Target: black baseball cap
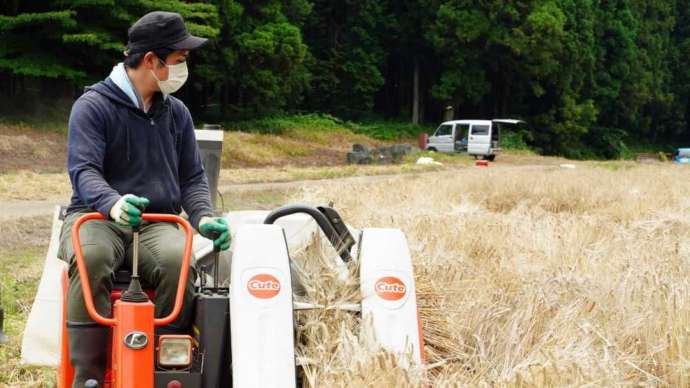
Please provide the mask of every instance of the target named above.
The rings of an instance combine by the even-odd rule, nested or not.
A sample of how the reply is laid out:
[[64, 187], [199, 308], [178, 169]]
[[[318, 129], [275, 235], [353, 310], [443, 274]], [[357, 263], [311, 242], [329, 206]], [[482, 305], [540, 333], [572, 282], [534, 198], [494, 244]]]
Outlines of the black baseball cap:
[[147, 14], [142, 17], [129, 28], [128, 33], [128, 40], [126, 55], [151, 51], [159, 49], [167, 48], [175, 50], [193, 50], [199, 48], [207, 42], [206, 38], [197, 37], [190, 34], [187, 29], [183, 19], [178, 13], [159, 11], [155, 11]]

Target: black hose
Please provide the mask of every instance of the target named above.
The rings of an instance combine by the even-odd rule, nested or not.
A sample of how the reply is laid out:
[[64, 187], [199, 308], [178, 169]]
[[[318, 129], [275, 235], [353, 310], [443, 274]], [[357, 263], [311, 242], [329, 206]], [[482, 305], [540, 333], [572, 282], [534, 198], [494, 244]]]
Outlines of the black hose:
[[288, 205], [272, 211], [265, 219], [264, 224], [272, 224], [278, 219], [290, 215], [298, 213], [304, 213], [310, 215], [321, 229], [329, 240], [337, 252], [346, 263], [351, 260], [350, 252], [349, 252], [341, 246], [343, 241], [342, 237], [337, 232], [331, 223], [331, 221], [320, 211], [316, 208], [312, 206], [300, 204], [295, 205]]

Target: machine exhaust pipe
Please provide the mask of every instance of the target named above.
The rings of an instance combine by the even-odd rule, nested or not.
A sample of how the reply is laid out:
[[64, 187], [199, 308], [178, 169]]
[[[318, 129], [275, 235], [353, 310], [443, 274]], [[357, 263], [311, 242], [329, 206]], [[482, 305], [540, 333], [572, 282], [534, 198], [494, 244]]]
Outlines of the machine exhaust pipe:
[[[220, 125], [212, 124], [214, 125], [205, 124], [203, 128], [195, 130], [196, 137], [202, 163], [208, 179], [209, 191], [211, 195], [211, 199], [214, 209], [218, 209], [219, 185], [219, 175], [221, 167], [222, 149], [224, 137], [224, 133]], [[221, 214], [224, 209], [221, 208]], [[222, 196], [220, 196], [221, 201], [222, 203]]]

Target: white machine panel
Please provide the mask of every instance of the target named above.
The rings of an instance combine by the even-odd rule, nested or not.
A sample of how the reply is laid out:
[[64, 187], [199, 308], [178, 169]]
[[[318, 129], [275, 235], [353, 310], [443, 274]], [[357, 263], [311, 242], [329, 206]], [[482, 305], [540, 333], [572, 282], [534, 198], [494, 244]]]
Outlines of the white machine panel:
[[[403, 233], [397, 229], [379, 229], [372, 228], [363, 230], [360, 242], [360, 267], [362, 302], [362, 313], [364, 321], [372, 320], [375, 336], [384, 349], [398, 354], [402, 365], [409, 365], [410, 361], [418, 365], [422, 364], [424, 351], [418, 314], [413, 270], [407, 241]], [[404, 356], [412, 349], [412, 361]]]
[[238, 230], [234, 241], [235, 247], [232, 263], [232, 272], [230, 303], [233, 384], [235, 388], [271, 387], [296, 387], [293, 318], [292, 290], [287, 246], [283, 229], [276, 225], [244, 225]]

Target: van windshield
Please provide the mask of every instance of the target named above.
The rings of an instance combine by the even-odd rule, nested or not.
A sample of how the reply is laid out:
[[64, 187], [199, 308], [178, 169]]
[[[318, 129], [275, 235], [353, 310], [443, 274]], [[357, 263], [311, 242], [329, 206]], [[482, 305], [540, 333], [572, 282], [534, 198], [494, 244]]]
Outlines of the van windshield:
[[452, 125], [442, 125], [440, 126], [439, 126], [434, 136], [446, 136], [451, 135], [452, 131]]

